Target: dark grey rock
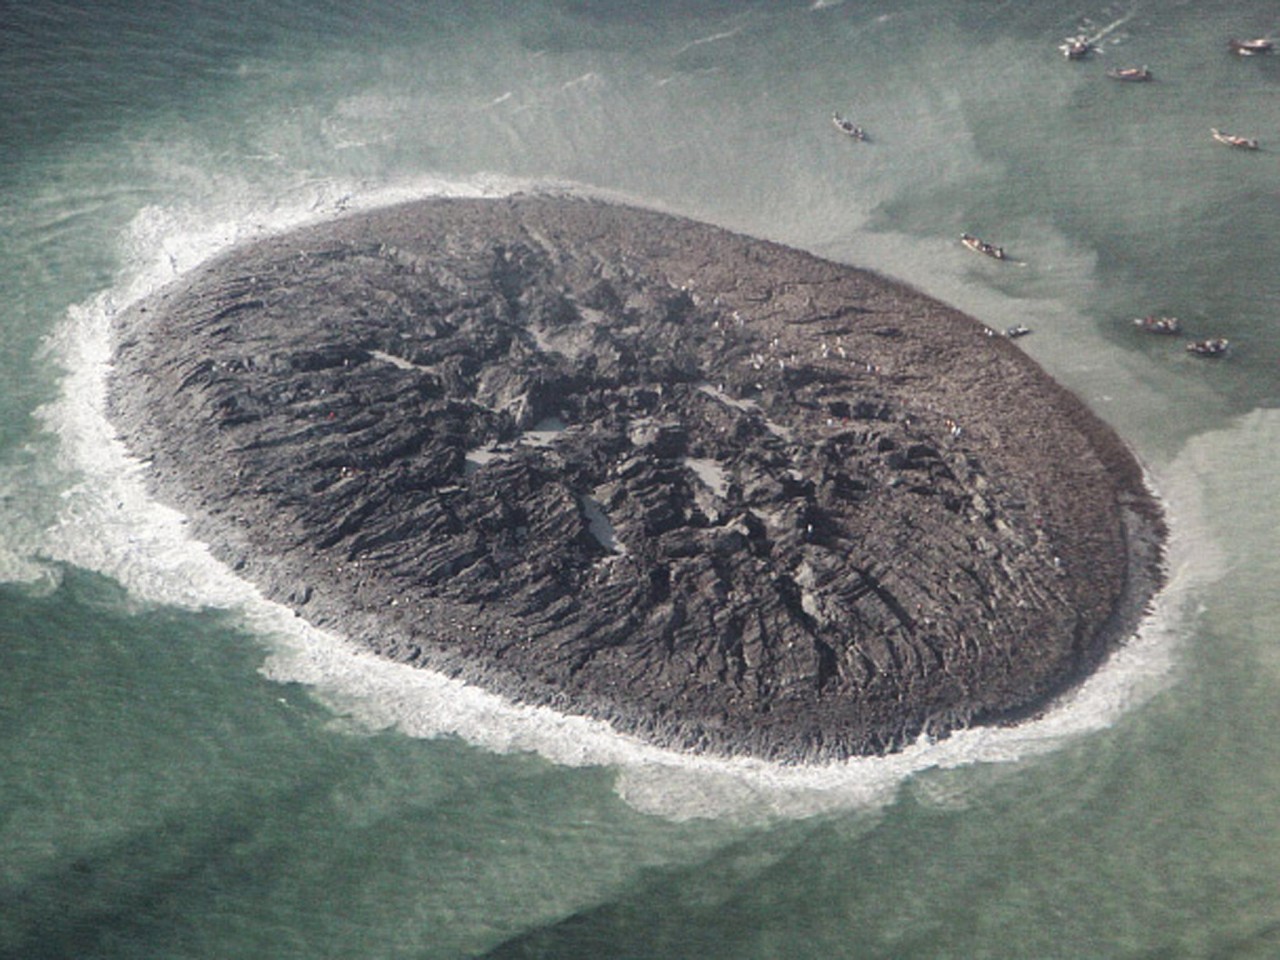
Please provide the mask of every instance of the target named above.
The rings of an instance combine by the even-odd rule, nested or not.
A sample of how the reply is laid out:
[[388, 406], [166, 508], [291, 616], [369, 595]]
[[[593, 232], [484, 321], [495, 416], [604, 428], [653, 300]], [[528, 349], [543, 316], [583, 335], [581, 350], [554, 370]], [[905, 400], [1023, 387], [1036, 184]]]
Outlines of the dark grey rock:
[[155, 493], [191, 515], [197, 534], [271, 596], [397, 660], [431, 666], [514, 698], [593, 715], [651, 740], [682, 748], [803, 761], [894, 749], [921, 733], [1022, 717], [1092, 669], [1134, 626], [1161, 579], [1162, 517], [1131, 454], [1107, 426], [1006, 339], [988, 336], [980, 323], [889, 279], [684, 219], [582, 199], [532, 195], [500, 200], [428, 200], [303, 229], [232, 251], [120, 318], [110, 395], [112, 414], [131, 450], [149, 461]]

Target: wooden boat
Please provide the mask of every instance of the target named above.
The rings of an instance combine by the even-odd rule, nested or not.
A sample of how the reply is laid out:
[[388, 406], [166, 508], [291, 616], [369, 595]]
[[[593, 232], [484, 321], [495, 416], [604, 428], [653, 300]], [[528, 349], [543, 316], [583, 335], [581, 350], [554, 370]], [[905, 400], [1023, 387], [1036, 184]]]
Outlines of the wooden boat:
[[1198, 356], [1209, 357], [1221, 357], [1227, 350], [1230, 342], [1225, 338], [1211, 338], [1188, 344], [1186, 348], [1188, 352]]
[[1120, 81], [1139, 82], [1151, 81], [1154, 77], [1149, 69], [1145, 65], [1141, 67], [1113, 68], [1106, 71], [1106, 76]]
[[1094, 50], [1094, 42], [1084, 35], [1080, 35], [1073, 37], [1069, 37], [1058, 47], [1069, 60], [1078, 60], [1085, 59]]
[[1232, 147], [1244, 149], [1255, 150], [1259, 149], [1258, 140], [1224, 133], [1215, 128], [1211, 128], [1211, 132], [1214, 139], [1219, 142]]
[[855, 124], [838, 113], [832, 114], [832, 121], [836, 128], [851, 138], [857, 141], [866, 141], [868, 138], [866, 133], [862, 127]]
[[1150, 316], [1135, 318], [1132, 323], [1145, 331], [1158, 334], [1175, 335], [1179, 333], [1181, 328], [1179, 318], [1168, 316]]
[[1275, 48], [1272, 40], [1265, 38], [1260, 38], [1249, 40], [1233, 39], [1228, 40], [1228, 45], [1231, 52], [1241, 56], [1249, 56], [1270, 53]]
[[963, 244], [970, 249], [998, 260], [1004, 260], [1008, 258], [1003, 248], [980, 239], [973, 235], [966, 232], [961, 234], [960, 238]]

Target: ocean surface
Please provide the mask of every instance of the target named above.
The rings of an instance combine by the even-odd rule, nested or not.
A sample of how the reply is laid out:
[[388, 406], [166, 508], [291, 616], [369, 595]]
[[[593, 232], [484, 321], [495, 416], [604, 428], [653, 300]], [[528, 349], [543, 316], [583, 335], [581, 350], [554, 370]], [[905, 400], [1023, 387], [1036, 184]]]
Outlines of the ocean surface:
[[[1280, 56], [1233, 57], [1227, 38], [1280, 35], [1280, 9], [1270, 0], [1065, 3], [1060, 0], [530, 0], [526, 2], [275, 0], [0, 0], [0, 958], [1209, 958], [1280, 958]], [[189, 540], [181, 517], [151, 501], [102, 412], [112, 314], [231, 244], [345, 211], [426, 195], [495, 195], [550, 186], [595, 192], [702, 219], [899, 277], [999, 328], [1030, 326], [1019, 344], [1129, 439], [1167, 504], [1173, 532], [1168, 586], [1140, 631], [1096, 676], [1037, 721], [1011, 730], [975, 729], [892, 756], [808, 769], [682, 758], [616, 736], [595, 723], [512, 706], [433, 675], [375, 661], [270, 605]], [[1181, 317], [1183, 340], [1144, 335], [1130, 321], [1148, 313]], [[957, 242], [964, 230], [1006, 247], [1011, 263], [975, 256]], [[1071, 63], [1057, 45], [1082, 31], [1098, 39], [1094, 57]], [[1229, 337], [1225, 359], [1190, 357], [1186, 339]], [[854, 143], [832, 127], [833, 111], [864, 125], [870, 140]], [[1153, 83], [1116, 83], [1106, 69], [1146, 64]], [[1210, 127], [1260, 140], [1257, 152], [1215, 144]]]

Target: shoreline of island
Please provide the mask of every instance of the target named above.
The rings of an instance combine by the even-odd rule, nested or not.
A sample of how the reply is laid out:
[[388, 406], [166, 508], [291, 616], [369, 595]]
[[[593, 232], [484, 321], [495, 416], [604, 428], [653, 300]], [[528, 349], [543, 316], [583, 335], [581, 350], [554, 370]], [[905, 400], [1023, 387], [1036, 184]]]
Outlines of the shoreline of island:
[[[981, 324], [896, 281], [679, 218], [572, 198], [538, 196], [497, 200], [426, 201], [319, 225], [234, 251], [122, 315], [110, 388], [111, 417], [132, 453], [147, 461], [151, 491], [191, 518], [193, 534], [266, 596], [381, 656], [437, 670], [512, 700], [590, 716], [664, 748], [805, 763], [900, 749], [924, 734], [1026, 718], [1081, 681], [1135, 631], [1163, 582], [1164, 517], [1133, 455], [1111, 428], [1007, 341], [984, 336]], [[569, 403], [568, 431], [548, 452], [529, 452], [510, 439]], [[913, 538], [936, 551], [936, 579], [882, 565], [882, 553], [912, 550]], [[589, 533], [588, 506], [602, 508], [633, 552], [617, 553]], [[720, 496], [680, 468], [690, 458], [717, 464], [734, 475]], [[334, 313], [296, 330], [298, 288], [308, 286]], [[981, 422], [1016, 395], [1037, 425]], [[476, 439], [512, 451], [474, 471], [466, 459]], [[1018, 629], [1058, 631], [1043, 653], [1027, 654]], [[1104, 479], [1109, 490], [1072, 497], [1059, 487]], [[415, 435], [394, 426], [409, 410], [428, 423]], [[1008, 446], [1051, 458], [1019, 468]], [[539, 545], [564, 562], [549, 573], [537, 564]], [[1046, 608], [1031, 615], [1005, 610], [1029, 598]], [[636, 356], [674, 337], [671, 356]], [[477, 344], [503, 343], [487, 369]], [[856, 636], [840, 620], [849, 615], [871, 625]], [[727, 628], [717, 619], [726, 608], [740, 616]], [[707, 400], [709, 381], [729, 399]], [[958, 625], [938, 623], [953, 604]]]

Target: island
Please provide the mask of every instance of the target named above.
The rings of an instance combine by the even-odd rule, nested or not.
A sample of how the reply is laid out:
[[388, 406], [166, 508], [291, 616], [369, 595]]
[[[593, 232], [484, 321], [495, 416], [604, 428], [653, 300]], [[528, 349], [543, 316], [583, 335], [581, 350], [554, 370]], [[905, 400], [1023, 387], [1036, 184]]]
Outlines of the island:
[[596, 718], [648, 742], [677, 750], [806, 764], [890, 751], [967, 726], [1023, 721], [1083, 679], [1135, 631], [1163, 579], [1165, 521], [1135, 456], [1111, 428], [1016, 345], [975, 319], [893, 279], [691, 219], [587, 197], [539, 193], [497, 198], [437, 198], [353, 214], [235, 247], [121, 313], [115, 324], [108, 413], [155, 495], [189, 516], [194, 535], [269, 598], [385, 657], [444, 673], [515, 701]]

